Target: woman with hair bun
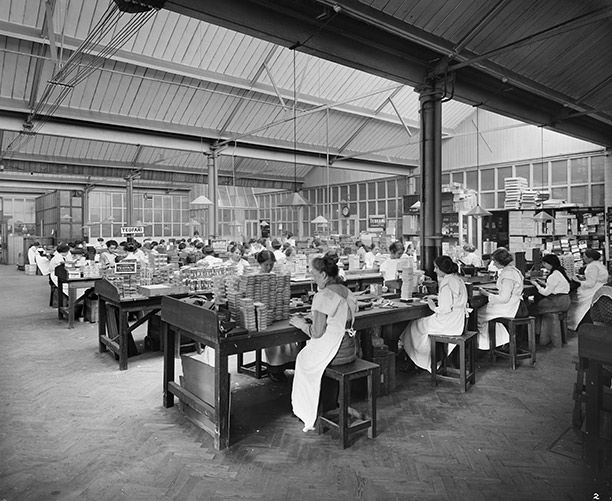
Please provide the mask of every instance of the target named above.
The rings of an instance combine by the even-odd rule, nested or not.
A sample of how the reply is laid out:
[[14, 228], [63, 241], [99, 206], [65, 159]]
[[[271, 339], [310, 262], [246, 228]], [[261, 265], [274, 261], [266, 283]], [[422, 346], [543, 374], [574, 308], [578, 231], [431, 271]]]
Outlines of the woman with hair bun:
[[601, 254], [597, 250], [591, 249], [586, 249], [583, 254], [583, 260], [586, 265], [583, 279], [577, 277], [580, 283], [575, 295], [572, 299], [570, 308], [568, 311], [568, 329], [577, 330], [579, 325], [589, 309], [593, 298], [595, 294], [602, 286], [606, 284], [609, 278], [608, 271], [601, 261]]
[[326, 367], [331, 363], [337, 365], [353, 361], [356, 357], [355, 351], [345, 354], [341, 347], [347, 324], [350, 325], [358, 308], [355, 296], [339, 281], [337, 259], [331, 256], [314, 257], [311, 264], [311, 270], [319, 291], [314, 295], [312, 305], [312, 323], [308, 323], [304, 318], [294, 317], [290, 320], [291, 324], [304, 332], [311, 338], [297, 356], [292, 391], [293, 412], [304, 424], [304, 432], [314, 430], [321, 392], [321, 380]]
[[[490, 346], [488, 324], [490, 320], [500, 317], [507, 317], [514, 318], [519, 311], [523, 290], [523, 276], [519, 270], [512, 265], [513, 257], [507, 249], [499, 246], [491, 255], [491, 262], [489, 266], [493, 265], [498, 270], [497, 287], [497, 294], [486, 289], [479, 287], [480, 293], [488, 297], [488, 303], [478, 310], [478, 350], [489, 350]], [[499, 321], [496, 325], [495, 335], [496, 347], [509, 343], [509, 332]]]
[[[463, 331], [467, 308], [468, 298], [467, 290], [464, 281], [458, 274], [458, 266], [447, 256], [440, 256], [434, 260], [434, 270], [437, 274], [439, 283], [438, 304], [436, 305], [430, 296], [427, 300], [428, 306], [435, 314], [415, 320], [409, 323], [400, 338], [400, 342], [408, 355], [415, 365], [431, 372], [431, 352], [429, 334], [459, 336]], [[449, 345], [450, 351], [457, 345]]]

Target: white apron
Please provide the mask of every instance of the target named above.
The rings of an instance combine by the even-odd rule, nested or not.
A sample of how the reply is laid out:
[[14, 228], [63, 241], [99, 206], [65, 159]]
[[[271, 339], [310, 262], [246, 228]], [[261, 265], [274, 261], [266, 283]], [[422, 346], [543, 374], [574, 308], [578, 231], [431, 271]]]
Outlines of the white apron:
[[349, 293], [347, 299], [325, 287], [314, 295], [312, 310], [327, 314], [327, 323], [325, 333], [320, 337], [309, 340], [297, 356], [292, 391], [292, 404], [294, 414], [305, 423], [305, 429], [314, 427], [317, 415], [321, 384], [321, 379], [325, 370], [338, 351], [345, 332], [349, 306], [355, 313], [357, 309], [355, 298]]
[[572, 301], [568, 313], [568, 328], [572, 330], [577, 330], [579, 324], [589, 309], [591, 305], [593, 297], [600, 288], [608, 282], [608, 273], [606, 267], [599, 261], [593, 261], [586, 266], [585, 271], [585, 279], [575, 293], [571, 295]]
[[[468, 297], [465, 284], [461, 278], [454, 274], [450, 274], [443, 277], [439, 289], [437, 310], [433, 315], [415, 320], [410, 322], [400, 337], [404, 349], [416, 366], [431, 372], [431, 350], [429, 334], [456, 336], [462, 334], [464, 326]], [[448, 348], [448, 355], [457, 345], [451, 344]]]
[[[500, 270], [497, 282], [497, 288], [501, 293], [503, 280], [512, 281], [512, 289], [509, 301], [505, 303], [490, 302], [486, 305], [478, 310], [478, 349], [483, 350], [490, 350], [488, 326], [489, 320], [500, 317], [505, 317], [514, 318], [518, 310], [523, 290], [523, 277], [519, 270], [512, 266], [508, 266]], [[496, 323], [496, 347], [509, 343], [509, 334], [506, 328], [501, 323]]]

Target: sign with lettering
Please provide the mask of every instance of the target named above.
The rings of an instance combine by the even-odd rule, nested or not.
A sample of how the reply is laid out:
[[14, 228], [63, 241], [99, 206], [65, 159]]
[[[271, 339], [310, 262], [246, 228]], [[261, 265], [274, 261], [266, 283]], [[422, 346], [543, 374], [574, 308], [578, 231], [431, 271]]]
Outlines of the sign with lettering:
[[144, 234], [144, 227], [142, 226], [131, 226], [129, 227], [125, 226], [127, 227], [122, 227], [120, 228], [121, 232], [121, 235], [136, 234]]
[[377, 228], [384, 229], [386, 226], [386, 216], [382, 215], [377, 215], [375, 216], [370, 216], [368, 219], [368, 228], [373, 228], [371, 229]]
[[134, 261], [124, 261], [115, 263], [115, 274], [135, 274], [137, 271], [137, 263]]
[[215, 253], [226, 253], [227, 251], [228, 244], [228, 240], [211, 240], [211, 245]]

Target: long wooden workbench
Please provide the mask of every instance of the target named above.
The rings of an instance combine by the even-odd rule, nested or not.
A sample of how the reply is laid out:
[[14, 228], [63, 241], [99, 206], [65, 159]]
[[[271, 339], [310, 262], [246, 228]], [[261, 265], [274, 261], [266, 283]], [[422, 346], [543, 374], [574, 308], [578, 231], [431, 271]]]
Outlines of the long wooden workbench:
[[[161, 305], [162, 335], [165, 340], [164, 348], [163, 403], [164, 407], [173, 407], [175, 396], [203, 415], [214, 441], [215, 449], [223, 449], [228, 447], [230, 442], [229, 421], [230, 384], [228, 369], [228, 357], [232, 355], [294, 342], [307, 341], [307, 335], [290, 325], [288, 320], [276, 322], [265, 331], [255, 332], [240, 330], [238, 335], [232, 335], [225, 337], [219, 332], [217, 316], [215, 312], [169, 297], [163, 297]], [[215, 350], [214, 383], [214, 402], [206, 402], [175, 382], [175, 347], [177, 329], [181, 334]], [[429, 315], [431, 311], [424, 302], [416, 302], [408, 305], [395, 300], [393, 308], [374, 307], [360, 312], [356, 315], [354, 328], [361, 331], [372, 328], [411, 320]]]

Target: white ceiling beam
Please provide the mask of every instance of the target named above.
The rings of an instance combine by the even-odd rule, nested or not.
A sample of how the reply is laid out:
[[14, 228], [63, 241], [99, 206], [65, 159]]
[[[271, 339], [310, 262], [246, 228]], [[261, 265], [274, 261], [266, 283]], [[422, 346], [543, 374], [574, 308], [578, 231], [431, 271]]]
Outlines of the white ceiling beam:
[[[113, 55], [112, 60], [189, 78], [227, 86], [245, 91], [252, 91], [262, 94], [276, 97], [277, 95], [273, 86], [247, 79], [222, 74], [185, 65], [130, 52], [125, 50], [119, 50]], [[40, 35], [40, 31], [34, 28], [0, 20], [0, 35], [41, 44], [48, 45], [49, 41]], [[345, 103], [333, 106], [337, 111], [362, 117], [374, 117], [379, 121], [398, 124], [396, 118], [392, 115], [377, 115], [365, 109]], [[320, 106], [329, 105], [330, 103], [314, 96], [301, 94], [300, 99], [301, 103], [313, 106]], [[63, 36], [63, 49], [68, 50], [76, 50], [83, 40]], [[292, 90], [285, 90], [286, 98], [291, 99]], [[419, 128], [419, 122], [416, 118], [413, 123], [415, 128]], [[131, 76], [137, 78], [136, 74]], [[215, 92], [211, 88], [210, 92]]]

